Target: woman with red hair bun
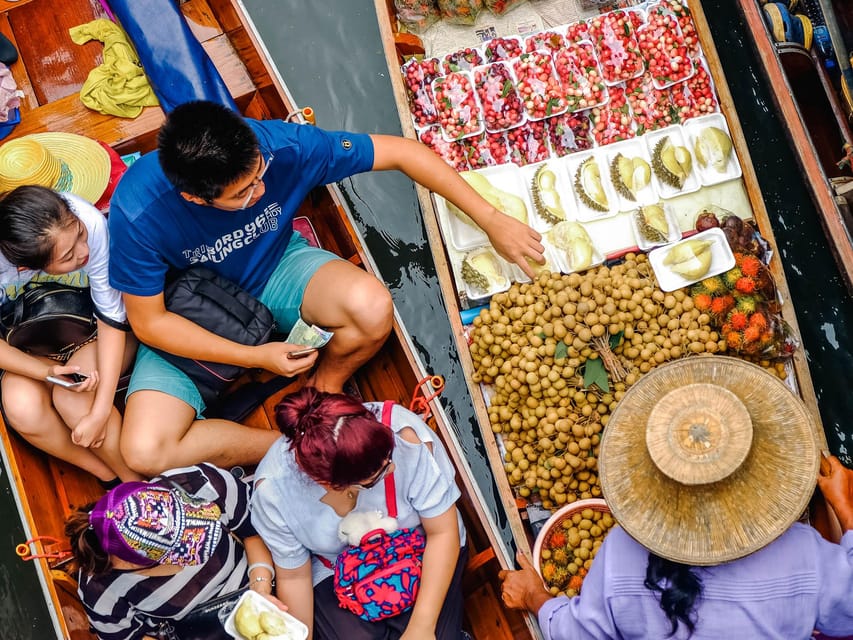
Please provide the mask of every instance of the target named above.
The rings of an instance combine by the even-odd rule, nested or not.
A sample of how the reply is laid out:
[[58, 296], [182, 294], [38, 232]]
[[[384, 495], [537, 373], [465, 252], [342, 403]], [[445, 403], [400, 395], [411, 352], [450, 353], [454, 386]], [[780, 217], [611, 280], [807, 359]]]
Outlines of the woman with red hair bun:
[[[347, 395], [325, 393], [309, 387], [285, 398], [277, 407], [276, 420], [283, 435], [264, 457], [256, 471], [252, 523], [271, 550], [275, 566], [277, 596], [311, 631], [309, 638], [359, 640], [385, 638], [458, 640], [462, 635], [461, 573], [466, 559], [465, 531], [455, 505], [460, 493], [454, 481], [455, 471], [441, 444], [420, 417], [396, 404], [383, 424], [383, 403], [362, 403]], [[338, 529], [342, 519], [353, 511], [388, 514], [384, 479], [393, 473], [398, 529], [420, 527], [426, 536], [420, 585], [414, 607], [393, 617], [368, 621], [339, 606], [331, 566], [347, 544], [339, 538]]]

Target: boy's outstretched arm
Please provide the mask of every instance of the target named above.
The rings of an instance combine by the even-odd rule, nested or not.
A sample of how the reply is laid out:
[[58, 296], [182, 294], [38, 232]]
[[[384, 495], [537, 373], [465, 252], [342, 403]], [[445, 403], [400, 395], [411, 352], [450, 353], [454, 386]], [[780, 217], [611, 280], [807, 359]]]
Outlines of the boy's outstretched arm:
[[494, 208], [459, 176], [457, 172], [426, 146], [418, 142], [398, 136], [380, 135], [371, 135], [374, 145], [374, 161], [373, 170], [399, 170], [418, 183], [447, 199], [471, 217], [487, 234], [493, 246], [502, 257], [517, 264], [529, 277], [534, 278], [533, 270], [524, 258], [527, 257], [540, 264], [544, 263], [541, 235], [531, 227]]

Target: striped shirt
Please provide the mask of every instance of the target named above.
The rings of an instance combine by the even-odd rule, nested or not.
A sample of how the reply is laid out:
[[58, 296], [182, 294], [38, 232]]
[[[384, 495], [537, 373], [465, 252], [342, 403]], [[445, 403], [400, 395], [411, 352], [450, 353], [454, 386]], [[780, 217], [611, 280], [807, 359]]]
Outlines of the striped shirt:
[[[243, 545], [238, 542], [225, 530], [209, 560], [203, 565], [185, 567], [172, 576], [149, 576], [135, 570], [111, 570], [101, 575], [79, 576], [79, 594], [88, 614], [93, 630], [101, 640], [136, 640], [154, 634], [161, 619], [181, 619], [195, 606], [248, 585], [247, 562]], [[227, 471], [205, 463], [200, 465], [167, 471], [151, 481], [171, 488], [171, 483], [161, 481], [167, 478], [182, 488], [191, 496], [216, 503], [222, 511], [222, 521], [240, 540], [257, 534], [249, 521], [250, 486], [236, 479]]]

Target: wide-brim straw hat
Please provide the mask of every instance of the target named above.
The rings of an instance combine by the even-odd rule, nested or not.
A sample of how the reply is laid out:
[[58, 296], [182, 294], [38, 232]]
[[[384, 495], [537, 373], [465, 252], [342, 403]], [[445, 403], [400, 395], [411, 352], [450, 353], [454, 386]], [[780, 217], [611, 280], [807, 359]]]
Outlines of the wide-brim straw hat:
[[57, 191], [73, 193], [92, 203], [97, 202], [106, 189], [110, 177], [111, 165], [109, 154], [97, 141], [80, 135], [58, 132], [48, 132], [23, 136], [0, 145], [0, 192], [6, 192], [23, 185], [37, 185], [51, 188]]
[[662, 366], [641, 378], [625, 395], [607, 423], [600, 448], [599, 471], [603, 494], [616, 520], [639, 543], [661, 557], [691, 565], [715, 565], [748, 555], [775, 540], [802, 514], [814, 490], [819, 464], [819, 445], [815, 422], [802, 402], [781, 380], [756, 365], [729, 356], [693, 357]]

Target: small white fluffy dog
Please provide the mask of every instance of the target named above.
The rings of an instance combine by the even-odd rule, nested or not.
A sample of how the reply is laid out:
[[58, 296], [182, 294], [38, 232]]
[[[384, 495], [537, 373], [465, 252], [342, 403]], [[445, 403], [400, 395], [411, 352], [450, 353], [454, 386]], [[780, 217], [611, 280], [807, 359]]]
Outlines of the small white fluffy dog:
[[388, 533], [395, 531], [398, 527], [396, 518], [385, 516], [378, 510], [371, 511], [352, 511], [341, 520], [338, 529], [338, 536], [340, 540], [354, 546], [361, 544], [362, 537], [370, 531], [381, 529]]

